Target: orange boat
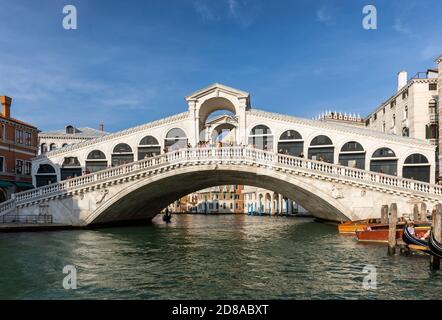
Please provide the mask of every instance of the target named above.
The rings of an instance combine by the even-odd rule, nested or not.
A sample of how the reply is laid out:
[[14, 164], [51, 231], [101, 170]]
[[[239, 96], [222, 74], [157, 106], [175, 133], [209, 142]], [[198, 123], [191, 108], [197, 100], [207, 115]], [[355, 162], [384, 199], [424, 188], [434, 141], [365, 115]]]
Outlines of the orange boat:
[[[356, 235], [359, 242], [371, 242], [384, 243], [388, 243], [389, 230], [387, 225], [382, 225], [382, 226], [366, 228], [365, 230], [360, 231], [356, 231]], [[430, 223], [422, 223], [415, 226], [415, 232], [418, 237], [423, 237], [424, 235], [431, 227]], [[403, 224], [397, 226], [396, 235], [396, 239], [402, 239], [403, 229]]]
[[365, 230], [368, 226], [375, 225], [380, 223], [380, 219], [364, 219], [366, 220], [350, 221], [344, 222], [338, 225], [338, 230], [340, 234], [355, 234], [357, 230], [358, 231], [362, 231]]

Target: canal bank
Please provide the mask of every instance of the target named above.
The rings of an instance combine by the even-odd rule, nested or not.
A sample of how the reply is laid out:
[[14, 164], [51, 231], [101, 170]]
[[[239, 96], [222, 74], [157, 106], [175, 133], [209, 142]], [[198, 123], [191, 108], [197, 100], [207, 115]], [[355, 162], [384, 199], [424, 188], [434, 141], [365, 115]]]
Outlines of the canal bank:
[[[282, 219], [274, 217], [176, 215], [170, 224], [165, 224], [158, 216], [150, 225], [107, 229], [62, 231], [52, 232], [0, 234], [0, 254], [2, 261], [0, 268], [0, 298], [7, 299], [220, 299], [438, 299], [442, 296], [442, 274], [428, 271], [428, 260], [417, 257], [387, 256], [383, 246], [371, 246], [358, 243], [352, 238], [339, 236], [335, 226], [315, 222], [311, 219]], [[67, 265], [75, 266], [78, 273], [78, 290], [65, 290], [62, 285], [64, 276], [63, 269]], [[364, 289], [363, 282], [367, 274], [364, 270], [368, 265], [376, 269], [377, 288], [369, 290]]]

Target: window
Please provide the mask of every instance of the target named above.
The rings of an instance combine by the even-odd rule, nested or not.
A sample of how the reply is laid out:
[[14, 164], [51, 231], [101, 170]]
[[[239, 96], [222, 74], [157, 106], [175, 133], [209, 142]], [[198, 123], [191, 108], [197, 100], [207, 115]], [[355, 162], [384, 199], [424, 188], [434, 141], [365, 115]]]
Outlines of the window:
[[142, 160], [143, 159], [160, 155], [161, 151], [161, 148], [158, 141], [155, 137], [151, 136], [146, 136], [140, 141], [138, 149], [138, 160]]
[[16, 143], [22, 144], [24, 143], [24, 139], [23, 132], [22, 130], [16, 129]]
[[4, 157], [0, 157], [0, 172], [4, 172], [5, 171], [4, 164]]
[[404, 127], [402, 130], [402, 136], [405, 137], [409, 137], [409, 129], [408, 127]]
[[308, 158], [310, 159], [328, 162], [333, 164], [334, 160], [334, 147], [332, 142], [329, 137], [323, 135], [319, 135], [312, 140], [310, 146], [308, 150]]
[[382, 109], [383, 115], [385, 115], [385, 111], [386, 113], [385, 108]]
[[23, 161], [21, 160], [16, 160], [16, 174], [20, 174], [19, 175], [23, 174]]
[[394, 108], [396, 105], [396, 100], [392, 100], [394, 101], [391, 101], [390, 106], [390, 108]]
[[368, 126], [370, 125], [370, 118], [365, 121], [365, 125]]
[[396, 124], [396, 117], [394, 113], [393, 115], [393, 119], [392, 117], [393, 125], [394, 127]]
[[304, 153], [303, 152], [304, 142], [302, 141], [302, 137], [297, 131], [293, 130], [288, 130], [283, 133], [280, 137], [278, 144], [278, 153], [287, 154], [294, 156], [299, 156]]
[[164, 142], [165, 146], [165, 148], [169, 151], [171, 151], [187, 147], [188, 140], [186, 135], [184, 131], [182, 129], [178, 128], [172, 128], [167, 134]]
[[438, 126], [436, 124], [432, 124], [430, 125], [426, 125], [426, 139], [438, 139]]
[[405, 178], [417, 180], [425, 182], [430, 182], [430, 165], [428, 161], [427, 157], [421, 154], [413, 154], [408, 156], [405, 161], [403, 167], [403, 177]]
[[432, 99], [431, 101], [430, 99], [429, 106], [429, 111], [430, 115], [436, 115], [436, 113], [437, 109], [436, 111], [437, 104], [436, 100]]
[[343, 145], [343, 146], [339, 155], [339, 164], [347, 166], [354, 168], [365, 169], [365, 152], [362, 145], [355, 141], [351, 141]]
[[406, 119], [408, 119], [408, 106], [405, 106], [404, 113], [405, 120]]
[[32, 133], [30, 132], [26, 132], [25, 135], [25, 144], [28, 146], [32, 145]]
[[69, 134], [73, 134], [75, 133], [75, 129], [72, 125], [68, 125], [67, 127], [66, 125], [66, 133]]
[[373, 118], [374, 121], [377, 120], [377, 113], [374, 113]]
[[272, 132], [270, 128], [264, 125], [256, 125], [251, 131], [249, 137], [249, 144], [254, 146], [259, 149], [264, 150], [271, 151], [273, 146], [273, 137]]
[[429, 86], [429, 90], [432, 91], [436, 91], [437, 89], [437, 83], [430, 83]]
[[408, 90], [405, 90], [402, 94], [402, 99], [404, 99], [408, 98], [409, 93]]
[[32, 163], [30, 162], [25, 162], [25, 167], [24, 174], [27, 175], [31, 175]]
[[52, 151], [56, 149], [57, 147], [55, 143], [51, 143], [50, 146], [50, 151]]
[[42, 143], [41, 146], [41, 154], [45, 154], [48, 150], [47, 145], [46, 143]]

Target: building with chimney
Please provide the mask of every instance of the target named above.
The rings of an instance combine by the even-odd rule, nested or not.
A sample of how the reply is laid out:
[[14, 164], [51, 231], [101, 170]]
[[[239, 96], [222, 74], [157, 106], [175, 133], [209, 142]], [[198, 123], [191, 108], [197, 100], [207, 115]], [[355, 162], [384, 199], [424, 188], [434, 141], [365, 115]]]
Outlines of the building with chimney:
[[[424, 72], [420, 72], [409, 78], [406, 71], [402, 71], [398, 73], [397, 82], [397, 88], [396, 92], [366, 117], [365, 124], [368, 128], [387, 133], [424, 140], [437, 147], [436, 150], [438, 162], [442, 161], [441, 147], [439, 138], [441, 125], [442, 114], [440, 108], [440, 99], [442, 92], [442, 55], [436, 61], [437, 67], [431, 68]], [[411, 158], [405, 160], [404, 171], [408, 171], [406, 175], [420, 180], [427, 181], [427, 175], [425, 167], [429, 166], [428, 159], [418, 159]], [[394, 161], [394, 155], [380, 155], [384, 160], [387, 167], [389, 161]], [[436, 176], [441, 180], [438, 167], [439, 163], [436, 167]]]
[[17, 119], [11, 117], [11, 110], [12, 98], [5, 96], [0, 96], [1, 107], [0, 122], [0, 203], [10, 198], [12, 194], [18, 192], [33, 188], [31, 173], [31, 159], [37, 155], [38, 149], [38, 129], [34, 126]]
[[94, 139], [105, 135], [109, 133], [104, 131], [104, 125], [100, 124], [98, 129], [99, 130], [87, 127], [77, 128], [72, 125], [67, 125], [64, 129], [52, 131], [42, 132], [39, 133], [39, 154], [43, 154], [49, 151], [61, 148], [80, 142], [87, 140]]

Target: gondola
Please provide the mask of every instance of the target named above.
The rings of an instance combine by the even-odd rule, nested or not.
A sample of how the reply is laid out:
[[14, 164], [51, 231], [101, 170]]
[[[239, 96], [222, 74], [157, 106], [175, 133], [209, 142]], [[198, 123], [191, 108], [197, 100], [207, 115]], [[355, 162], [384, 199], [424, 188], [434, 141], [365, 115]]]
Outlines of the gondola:
[[440, 258], [442, 258], [442, 244], [437, 241], [434, 237], [434, 235], [432, 231], [431, 230], [430, 238], [428, 243], [429, 245], [429, 249], [431, 250], [431, 254]]
[[415, 236], [411, 235], [408, 229], [408, 224], [404, 225], [402, 236], [402, 240], [408, 245], [415, 245], [428, 247], [428, 241], [416, 238]]
[[169, 214], [164, 214], [162, 218], [164, 222], [168, 223], [172, 222], [171, 221], [172, 216]]

